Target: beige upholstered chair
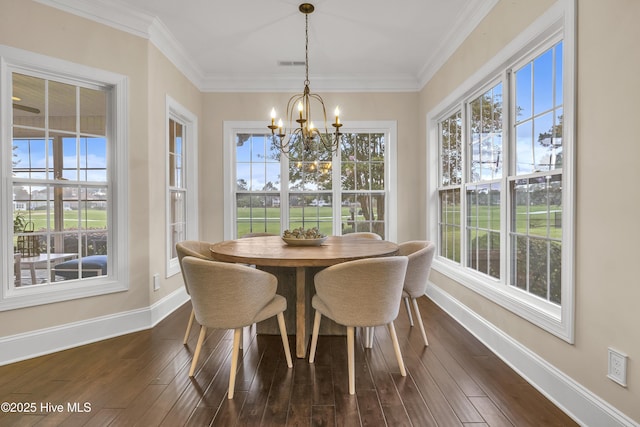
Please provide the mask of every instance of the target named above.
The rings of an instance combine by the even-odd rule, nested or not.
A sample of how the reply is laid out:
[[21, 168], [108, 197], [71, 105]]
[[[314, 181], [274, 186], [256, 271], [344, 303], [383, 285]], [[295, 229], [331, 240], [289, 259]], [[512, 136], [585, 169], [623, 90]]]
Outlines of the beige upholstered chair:
[[372, 327], [380, 325], [387, 325], [392, 341], [402, 376], [407, 376], [393, 322], [398, 314], [408, 259], [402, 256], [390, 257], [364, 259], [346, 262], [329, 267], [316, 274], [315, 279], [316, 294], [312, 299], [312, 305], [315, 310], [315, 315], [309, 361], [314, 362], [321, 316], [325, 316], [347, 327], [348, 371], [349, 377], [349, 394], [355, 394], [354, 351], [354, 327]]
[[[190, 294], [189, 289], [182, 265], [182, 259], [186, 256], [196, 257], [202, 259], [212, 260], [210, 249], [211, 243], [201, 241], [187, 240], [188, 241], [183, 241], [176, 244], [176, 249], [185, 287], [187, 294]], [[183, 342], [186, 345], [191, 330], [195, 314], [193, 309], [192, 309]]]
[[371, 232], [352, 232], [354, 233], [350, 233], [342, 235], [343, 238], [366, 238], [376, 240], [382, 240], [381, 236], [375, 233]]
[[276, 294], [277, 278], [269, 273], [238, 264], [204, 260], [193, 257], [185, 257], [182, 262], [185, 275], [188, 283], [196, 319], [201, 326], [200, 334], [188, 376], [193, 377], [207, 328], [226, 329], [234, 329], [234, 335], [229, 383], [228, 399], [233, 398], [242, 327], [276, 316], [279, 324], [287, 365], [291, 369], [292, 363], [285, 323], [283, 313], [287, 305], [285, 298]]
[[417, 298], [425, 295], [428, 277], [430, 272], [431, 266], [435, 251], [435, 243], [427, 241], [409, 241], [399, 244], [399, 255], [408, 256], [408, 265], [402, 294], [407, 311], [411, 326], [415, 325], [414, 324], [409, 301], [411, 299], [414, 311], [426, 346], [428, 346], [428, 342], [422, 318], [418, 307]]

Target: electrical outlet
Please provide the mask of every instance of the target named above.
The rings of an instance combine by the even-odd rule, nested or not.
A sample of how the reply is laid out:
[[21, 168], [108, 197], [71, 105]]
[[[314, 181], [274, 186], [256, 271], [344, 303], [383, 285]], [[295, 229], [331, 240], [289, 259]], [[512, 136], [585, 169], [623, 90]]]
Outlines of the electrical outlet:
[[158, 291], [160, 289], [160, 285], [159, 274], [157, 273], [156, 272], [153, 276], [153, 289], [154, 291]]
[[621, 385], [625, 387], [627, 386], [626, 382], [626, 378], [627, 360], [628, 356], [615, 350], [611, 348], [608, 348], [608, 378]]

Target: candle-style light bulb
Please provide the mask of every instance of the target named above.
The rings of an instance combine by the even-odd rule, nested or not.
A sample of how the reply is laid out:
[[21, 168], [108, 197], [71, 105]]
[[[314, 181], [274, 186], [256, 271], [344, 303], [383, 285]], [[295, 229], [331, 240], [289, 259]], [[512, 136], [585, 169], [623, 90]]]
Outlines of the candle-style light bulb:
[[276, 113], [275, 108], [272, 108], [271, 111], [271, 124], [274, 125], [275, 123]]
[[302, 101], [299, 101], [298, 106], [299, 115], [300, 119], [302, 119], [303, 109], [304, 109]]
[[279, 135], [280, 134], [282, 134], [283, 123], [282, 119], [279, 119], [278, 124]]
[[339, 121], [339, 116], [340, 112], [339, 107], [336, 107], [334, 112], [335, 114], [335, 123], [337, 124], [341, 123]]

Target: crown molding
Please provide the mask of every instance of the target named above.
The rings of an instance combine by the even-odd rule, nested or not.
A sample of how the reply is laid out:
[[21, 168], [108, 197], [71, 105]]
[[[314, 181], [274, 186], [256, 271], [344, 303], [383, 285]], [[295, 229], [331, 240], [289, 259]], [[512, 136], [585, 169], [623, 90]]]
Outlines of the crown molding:
[[464, 41], [500, 0], [472, 1], [467, 9], [463, 10], [456, 24], [451, 27], [449, 32], [437, 50], [435, 55], [423, 66], [419, 74], [419, 87], [423, 88], [435, 74], [445, 63], [449, 58], [460, 46]]
[[185, 54], [186, 51], [181, 43], [180, 44], [160, 19], [154, 18], [152, 23], [148, 29], [149, 39], [156, 48], [166, 56], [185, 76], [193, 84], [201, 91], [203, 90], [204, 81], [203, 72], [192, 59]]
[[117, 1], [97, 0], [88, 1], [86, 0], [33, 0], [39, 3], [51, 7], [100, 23], [143, 38], [149, 38], [149, 28], [154, 21], [154, 17], [136, 10]]
[[[418, 83], [414, 76], [384, 75], [352, 75], [310, 76], [311, 86], [312, 91], [335, 92], [414, 92], [419, 90]], [[302, 90], [302, 81], [300, 76], [289, 76], [254, 74], [244, 74], [231, 76], [211, 75], [207, 76], [201, 89], [204, 92], [298, 92]]]
[[[237, 75], [205, 75], [204, 71], [189, 57], [185, 54], [185, 50], [159, 18], [134, 9], [117, 0], [34, 0], [37, 2], [114, 28], [147, 39], [171, 61], [201, 92], [287, 92], [300, 90], [300, 77], [267, 76], [255, 74]], [[362, 75], [348, 75], [324, 77], [315, 76], [311, 79], [316, 90], [340, 92], [408, 92], [421, 90], [499, 0], [473, 1], [469, 7], [463, 11], [432, 59], [425, 64], [418, 76], [404, 75], [386, 75], [382, 76]]]

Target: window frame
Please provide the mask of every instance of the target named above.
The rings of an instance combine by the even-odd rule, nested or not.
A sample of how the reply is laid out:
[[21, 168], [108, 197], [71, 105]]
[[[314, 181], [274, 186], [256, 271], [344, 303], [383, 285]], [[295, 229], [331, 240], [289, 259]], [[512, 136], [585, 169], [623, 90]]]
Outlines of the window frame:
[[[466, 147], [467, 129], [466, 104], [473, 96], [487, 89], [498, 78], [503, 81], [503, 121], [510, 121], [503, 124], [503, 145], [511, 145], [512, 131], [511, 114], [511, 85], [508, 73], [516, 64], [535, 57], [543, 46], [551, 46], [554, 39], [563, 40], [563, 112], [564, 116], [563, 135], [562, 207], [562, 306], [541, 302], [539, 298], [521, 291], [510, 286], [507, 277], [508, 256], [511, 250], [508, 240], [510, 203], [508, 195], [511, 175], [509, 171], [503, 170], [501, 196], [502, 215], [501, 238], [501, 281], [463, 267], [465, 262], [457, 263], [438, 255], [434, 258], [433, 269], [547, 331], [570, 343], [574, 343], [575, 289], [574, 275], [575, 229], [575, 188], [576, 184], [575, 165], [575, 51], [575, 3], [571, 0], [559, 0], [491, 59], [482, 66], [427, 114], [427, 153], [428, 157], [427, 178], [427, 218], [426, 229], [433, 240], [439, 240], [439, 127], [439, 123], [457, 109], [462, 107], [463, 121], [463, 147]], [[466, 222], [466, 190], [461, 196], [462, 221]], [[467, 256], [466, 239], [462, 239], [462, 261]], [[463, 159], [463, 175], [467, 169]], [[464, 159], [469, 153], [463, 153]]]
[[[348, 129], [349, 133], [384, 133], [387, 139], [385, 165], [385, 173], [387, 186], [385, 190], [386, 216], [386, 239], [392, 241], [397, 240], [397, 121], [355, 121], [343, 123], [343, 129]], [[235, 138], [236, 134], [243, 133], [268, 134], [265, 122], [251, 121], [225, 121], [223, 125], [224, 145], [224, 212], [224, 240], [237, 238], [236, 233], [236, 213], [235, 204], [236, 186], [235, 169], [236, 161]], [[333, 231], [341, 230], [341, 217], [335, 213], [341, 207], [334, 202], [341, 199], [342, 189], [340, 185], [340, 169], [333, 167], [332, 172], [333, 182], [339, 184], [332, 186], [330, 193], [334, 201], [333, 206]], [[289, 227], [289, 193], [288, 177], [286, 181], [281, 180], [280, 191], [280, 207], [281, 211], [280, 226], [281, 232]], [[282, 156], [280, 163], [280, 176], [288, 176], [289, 170], [287, 156]], [[332, 162], [340, 161], [337, 153], [333, 153]]]
[[8, 225], [12, 223], [12, 171], [11, 156], [2, 156], [1, 173], [0, 200], [6, 201], [0, 211], [0, 238], [4, 255], [0, 261], [3, 285], [0, 289], [0, 311], [9, 310], [129, 290], [128, 269], [128, 166], [127, 142], [128, 136], [128, 77], [119, 74], [7, 46], [0, 46], [0, 101], [2, 105], [0, 120], [0, 148], [3, 153], [10, 153], [12, 145], [12, 115], [11, 100], [13, 72], [24, 73], [62, 82], [68, 82], [78, 86], [83, 84], [107, 88], [107, 124], [106, 132], [107, 146], [107, 180], [108, 220], [107, 231], [110, 241], [108, 274], [89, 280], [68, 280], [45, 286], [33, 286], [16, 288], [13, 284], [13, 229]]
[[171, 191], [169, 170], [170, 166], [170, 120], [176, 121], [183, 125], [182, 145], [183, 149], [183, 176], [184, 182], [182, 188], [186, 196], [185, 204], [186, 208], [186, 215], [185, 219], [186, 225], [185, 240], [197, 240], [199, 235], [198, 214], [198, 164], [197, 160], [198, 146], [198, 117], [170, 96], [166, 95], [166, 104], [165, 120], [166, 130], [166, 146], [165, 155], [166, 167], [166, 204], [165, 208], [166, 230], [166, 258], [165, 277], [168, 278], [181, 272], [177, 255], [172, 257], [174, 250], [171, 237]]

